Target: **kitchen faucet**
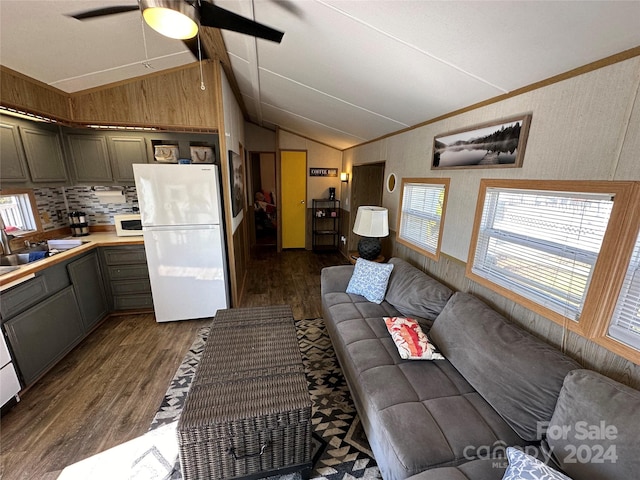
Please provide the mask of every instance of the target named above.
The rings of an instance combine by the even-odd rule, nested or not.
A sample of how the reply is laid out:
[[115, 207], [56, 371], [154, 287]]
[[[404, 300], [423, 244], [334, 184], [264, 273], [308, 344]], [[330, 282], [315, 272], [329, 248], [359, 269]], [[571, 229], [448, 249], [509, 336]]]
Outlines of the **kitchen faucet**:
[[0, 241], [2, 245], [4, 255], [8, 255], [12, 253], [12, 251], [10, 245], [10, 240], [5, 230], [6, 226], [5, 227], [4, 221], [0, 215]]

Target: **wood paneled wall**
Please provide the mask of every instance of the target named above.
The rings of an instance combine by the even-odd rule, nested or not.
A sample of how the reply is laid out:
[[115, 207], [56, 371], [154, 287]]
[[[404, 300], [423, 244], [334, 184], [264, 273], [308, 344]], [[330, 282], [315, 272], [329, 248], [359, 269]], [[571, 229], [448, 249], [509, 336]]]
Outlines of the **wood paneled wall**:
[[0, 65], [0, 103], [5, 106], [38, 114], [54, 119], [68, 121], [72, 119], [68, 94], [60, 90], [47, 85], [6, 67]]
[[456, 291], [467, 292], [479, 298], [510, 320], [534, 335], [560, 349], [587, 368], [597, 371], [624, 384], [640, 390], [640, 366], [633, 363], [584, 338], [500, 295], [474, 282], [465, 276], [466, 263], [442, 253], [438, 262], [433, 261], [395, 241], [395, 232], [390, 232], [390, 240], [393, 245], [393, 256], [402, 258]]
[[159, 126], [169, 128], [182, 128], [210, 130], [217, 130], [218, 126], [216, 103], [216, 93], [219, 89], [213, 61], [206, 61], [202, 67], [205, 90], [201, 90], [200, 68], [198, 63], [110, 85], [71, 94], [71, 105], [74, 121], [80, 123], [98, 123], [137, 126]]
[[95, 124], [158, 127], [169, 129], [213, 132], [218, 130], [219, 124], [216, 103], [216, 93], [219, 87], [215, 71], [215, 60], [204, 62], [202, 71], [205, 90], [201, 90], [200, 67], [197, 63], [71, 94], [62, 91], [0, 65], [0, 103], [6, 106], [45, 116], [71, 124]]

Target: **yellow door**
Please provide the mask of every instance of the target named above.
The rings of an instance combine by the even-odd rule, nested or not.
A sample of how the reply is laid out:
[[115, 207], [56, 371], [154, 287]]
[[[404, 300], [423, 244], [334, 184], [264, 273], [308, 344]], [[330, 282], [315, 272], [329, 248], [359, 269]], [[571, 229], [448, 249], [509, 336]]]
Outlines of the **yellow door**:
[[306, 151], [281, 151], [281, 158], [282, 224], [282, 248], [305, 248], [306, 216]]

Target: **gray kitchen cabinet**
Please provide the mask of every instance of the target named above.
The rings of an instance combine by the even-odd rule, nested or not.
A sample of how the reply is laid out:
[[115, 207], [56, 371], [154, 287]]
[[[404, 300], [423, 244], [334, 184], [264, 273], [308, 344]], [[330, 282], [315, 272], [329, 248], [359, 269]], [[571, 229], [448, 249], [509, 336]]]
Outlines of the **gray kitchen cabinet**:
[[120, 183], [127, 182], [134, 183], [133, 164], [140, 163], [147, 163], [147, 151], [145, 138], [140, 137], [118, 136], [109, 136], [108, 141], [109, 153], [113, 175], [113, 180]]
[[73, 287], [69, 286], [29, 309], [4, 323], [5, 330], [25, 386], [30, 385], [81, 341], [84, 335], [84, 331], [81, 314], [77, 302]]
[[29, 181], [27, 167], [17, 125], [6, 123], [3, 120], [0, 124], [0, 177], [3, 183], [8, 182], [25, 182]]
[[68, 181], [61, 142], [58, 127], [45, 124], [36, 126], [19, 127], [19, 130], [32, 182], [37, 183], [65, 183]]
[[69, 160], [71, 164], [75, 181], [81, 183], [96, 183], [100, 182], [113, 183], [113, 178], [110, 163], [108, 149], [105, 135], [69, 133], [66, 136], [69, 148], [70, 155]]
[[84, 332], [89, 333], [108, 313], [108, 302], [106, 296], [104, 285], [100, 270], [98, 257], [95, 251], [67, 264], [69, 274], [76, 296], [84, 327]]
[[107, 247], [101, 248], [103, 270], [111, 304], [111, 309], [116, 311], [146, 309], [154, 308], [144, 245], [131, 245], [129, 246]]

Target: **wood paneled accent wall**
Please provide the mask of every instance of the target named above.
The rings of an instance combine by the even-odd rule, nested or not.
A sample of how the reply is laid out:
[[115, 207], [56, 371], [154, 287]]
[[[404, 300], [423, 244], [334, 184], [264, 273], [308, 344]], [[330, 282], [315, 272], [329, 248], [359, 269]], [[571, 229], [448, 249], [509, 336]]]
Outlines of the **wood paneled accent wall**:
[[69, 97], [67, 93], [38, 81], [4, 66], [0, 66], [0, 103], [5, 106], [38, 114], [54, 119], [68, 121], [72, 119]]
[[78, 123], [95, 123], [137, 126], [156, 126], [168, 128], [178, 128], [201, 129], [209, 131], [218, 129], [216, 102], [216, 93], [219, 89], [213, 61], [206, 61], [202, 67], [205, 90], [201, 90], [200, 68], [198, 63], [160, 72], [143, 77], [71, 94], [71, 105], [74, 121]]
[[45, 116], [70, 124], [94, 124], [157, 127], [168, 129], [213, 132], [218, 131], [217, 91], [219, 86], [215, 71], [216, 61], [210, 60], [203, 63], [202, 71], [205, 90], [201, 90], [200, 66], [197, 62], [189, 65], [152, 74], [71, 94], [59, 90], [5, 67], [0, 66], [0, 103], [5, 106]]

